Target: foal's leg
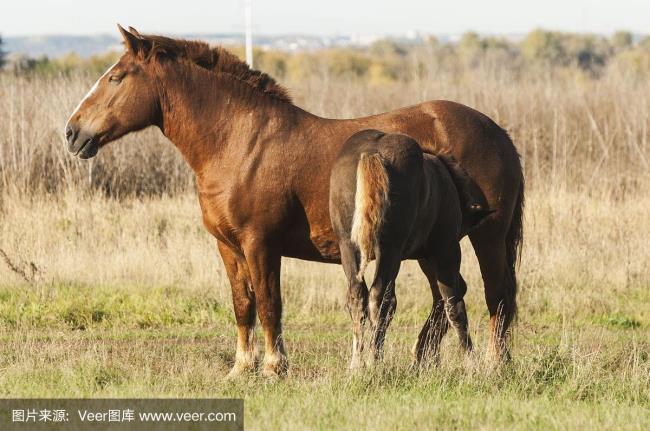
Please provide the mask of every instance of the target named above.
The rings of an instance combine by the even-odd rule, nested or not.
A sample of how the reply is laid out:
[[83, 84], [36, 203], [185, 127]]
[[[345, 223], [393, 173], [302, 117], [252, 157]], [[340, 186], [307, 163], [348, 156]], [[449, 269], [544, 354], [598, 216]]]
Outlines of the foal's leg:
[[341, 254], [341, 261], [349, 284], [347, 298], [347, 308], [350, 314], [352, 320], [353, 342], [350, 369], [354, 369], [362, 366], [363, 338], [364, 328], [368, 313], [368, 289], [364, 280], [357, 280], [357, 274], [359, 271], [359, 264], [356, 249], [349, 240], [344, 240], [339, 243]]
[[280, 284], [281, 255], [273, 245], [257, 241], [244, 245], [244, 250], [256, 299], [258, 315], [263, 328], [265, 340], [265, 351], [262, 374], [267, 377], [282, 376], [286, 374], [288, 366], [284, 345], [282, 330], [282, 306]]
[[238, 339], [234, 366], [228, 376], [235, 377], [246, 371], [254, 369], [257, 353], [255, 333], [256, 316], [255, 311], [255, 296], [253, 292], [248, 267], [242, 255], [233, 250], [222, 242], [218, 242], [218, 247], [231, 285], [233, 302], [238, 332]]
[[399, 254], [391, 250], [378, 253], [375, 275], [369, 294], [369, 301], [368, 305], [371, 330], [371, 339], [372, 355], [371, 360], [381, 360], [383, 356], [383, 347], [386, 331], [393, 317], [397, 304], [395, 292], [395, 279], [399, 271], [401, 259]]
[[444, 302], [438, 287], [438, 282], [435, 270], [436, 268], [435, 263], [431, 257], [417, 260], [429, 283], [433, 299], [432, 309], [423, 327], [420, 332], [413, 352], [414, 356], [414, 361], [419, 364], [431, 358], [437, 361], [439, 357], [439, 349], [441, 341], [448, 329], [448, 322], [444, 310]]
[[461, 346], [466, 353], [472, 350], [472, 344], [468, 329], [468, 321], [464, 299], [467, 288], [459, 273], [461, 256], [460, 246], [458, 242], [454, 242], [452, 245], [443, 249], [442, 253], [438, 253], [435, 260], [436, 264], [436, 273], [438, 276], [438, 287], [441, 295], [444, 301], [444, 310], [451, 325], [457, 332]]

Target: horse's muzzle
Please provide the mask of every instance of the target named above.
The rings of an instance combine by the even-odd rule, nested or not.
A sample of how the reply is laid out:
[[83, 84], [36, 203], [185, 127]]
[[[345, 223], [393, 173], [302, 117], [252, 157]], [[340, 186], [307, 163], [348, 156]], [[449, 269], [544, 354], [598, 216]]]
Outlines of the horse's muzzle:
[[99, 147], [95, 134], [89, 133], [80, 128], [75, 128], [74, 126], [68, 125], [66, 128], [65, 133], [68, 149], [68, 151], [82, 159], [88, 159], [93, 157], [97, 154]]

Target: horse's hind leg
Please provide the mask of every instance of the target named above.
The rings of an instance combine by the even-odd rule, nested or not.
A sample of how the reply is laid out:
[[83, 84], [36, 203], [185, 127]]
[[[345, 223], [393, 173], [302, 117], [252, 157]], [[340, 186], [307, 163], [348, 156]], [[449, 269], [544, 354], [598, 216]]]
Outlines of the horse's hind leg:
[[348, 282], [347, 307], [352, 320], [353, 341], [352, 352], [352, 358], [350, 364], [350, 369], [355, 369], [362, 365], [362, 355], [364, 347], [363, 340], [363, 336], [365, 324], [367, 318], [368, 302], [368, 289], [364, 280], [358, 280], [357, 275], [359, 271], [359, 261], [356, 249], [348, 239], [339, 243], [341, 254], [341, 260]]
[[506, 250], [504, 239], [494, 239], [482, 229], [469, 235], [478, 259], [484, 283], [486, 301], [490, 315], [490, 339], [489, 346], [490, 350], [497, 358], [506, 360], [510, 357], [507, 347], [507, 331], [515, 313], [515, 299], [516, 291], [515, 282], [507, 265]]
[[445, 315], [444, 308], [444, 302], [439, 290], [435, 267], [435, 263], [431, 257], [417, 260], [430, 285], [433, 300], [432, 309], [423, 327], [420, 332], [413, 353], [415, 363], [422, 363], [430, 358], [437, 360], [439, 356], [439, 347], [441, 341], [448, 329], [448, 321]]
[[468, 321], [464, 299], [467, 287], [459, 272], [461, 255], [460, 246], [458, 242], [454, 242], [450, 247], [445, 248], [443, 252], [438, 254], [435, 259], [439, 290], [444, 302], [444, 310], [451, 325], [456, 331], [461, 345], [464, 351], [469, 352], [472, 348], [472, 344], [468, 329]]
[[400, 254], [394, 250], [384, 250], [377, 255], [375, 276], [369, 294], [369, 300], [368, 305], [371, 330], [371, 340], [372, 356], [371, 360], [375, 361], [383, 359], [383, 347], [386, 331], [393, 317], [397, 304], [395, 292], [395, 279], [397, 276], [401, 262]]

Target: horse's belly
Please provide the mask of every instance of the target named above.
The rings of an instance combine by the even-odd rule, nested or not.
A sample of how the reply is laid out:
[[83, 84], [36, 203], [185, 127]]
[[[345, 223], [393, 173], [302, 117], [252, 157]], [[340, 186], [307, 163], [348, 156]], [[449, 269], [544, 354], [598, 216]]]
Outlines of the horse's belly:
[[311, 227], [306, 223], [302, 223], [292, 226], [284, 237], [283, 246], [283, 256], [313, 261], [332, 263], [340, 263], [340, 253], [338, 245], [338, 241], [329, 223], [325, 226], [321, 227]]
[[331, 228], [322, 230], [312, 232], [310, 236], [311, 242], [318, 251], [320, 256], [326, 261], [340, 261], [340, 252], [338, 244], [338, 240]]
[[311, 241], [288, 241], [284, 244], [282, 256], [312, 261], [330, 263], [340, 263], [340, 254], [338, 246], [338, 242], [327, 241], [315, 243]]

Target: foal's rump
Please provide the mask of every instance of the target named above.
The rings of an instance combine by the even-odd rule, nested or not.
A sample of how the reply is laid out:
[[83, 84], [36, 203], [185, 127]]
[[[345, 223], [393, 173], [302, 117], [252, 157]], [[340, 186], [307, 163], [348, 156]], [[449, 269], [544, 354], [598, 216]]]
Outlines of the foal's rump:
[[423, 163], [423, 154], [417, 142], [406, 135], [394, 134], [388, 135], [375, 130], [364, 130], [352, 136], [345, 144], [333, 168], [330, 180], [330, 209], [333, 226], [338, 237], [350, 240], [358, 249], [360, 256], [359, 279], [362, 275], [368, 262], [380, 253], [379, 243], [390, 244], [391, 249], [402, 252], [413, 225], [418, 204], [419, 183], [422, 179]]

